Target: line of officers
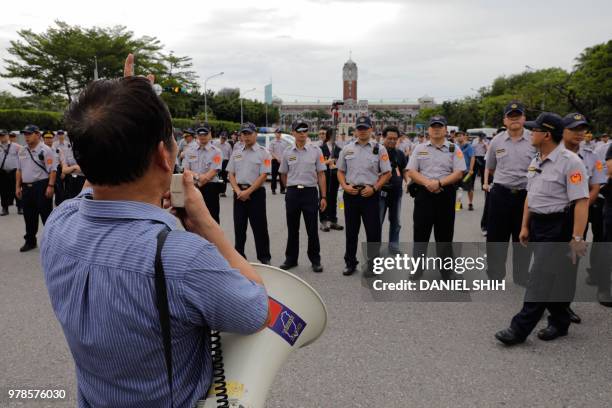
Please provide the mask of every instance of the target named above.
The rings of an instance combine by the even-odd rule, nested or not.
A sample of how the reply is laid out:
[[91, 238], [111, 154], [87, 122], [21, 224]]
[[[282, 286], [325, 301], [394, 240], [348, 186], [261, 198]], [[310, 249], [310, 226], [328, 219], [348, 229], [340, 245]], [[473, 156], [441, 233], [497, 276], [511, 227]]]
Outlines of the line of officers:
[[9, 207], [15, 202], [19, 213], [24, 215], [25, 227], [24, 244], [20, 249], [21, 253], [36, 248], [39, 219], [45, 223], [53, 208], [53, 196], [57, 207], [66, 199], [74, 198], [81, 190], [86, 180], [74, 156], [70, 142], [64, 130], [50, 131], [42, 131], [37, 125], [27, 125], [21, 132], [26, 142], [23, 147], [16, 142], [16, 135], [0, 128], [0, 199], [2, 208], [0, 216], [9, 215]]

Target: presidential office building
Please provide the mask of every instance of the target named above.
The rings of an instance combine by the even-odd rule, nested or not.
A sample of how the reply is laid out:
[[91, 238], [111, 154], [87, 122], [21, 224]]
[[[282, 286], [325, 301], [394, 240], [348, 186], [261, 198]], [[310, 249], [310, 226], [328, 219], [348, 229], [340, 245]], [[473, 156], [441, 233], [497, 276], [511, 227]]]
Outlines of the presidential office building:
[[[344, 104], [339, 106], [338, 125], [338, 131], [340, 135], [347, 134], [354, 125], [358, 117], [369, 115], [373, 120], [376, 132], [381, 132], [384, 126], [391, 125], [398, 126], [403, 132], [410, 132], [415, 131], [415, 123], [414, 118], [418, 115], [420, 108], [432, 107], [436, 106], [434, 99], [428, 96], [421, 97], [416, 102], [405, 100], [394, 102], [381, 100], [375, 101], [370, 101], [363, 99], [358, 99], [358, 66], [350, 57], [342, 69], [342, 100]], [[320, 126], [330, 126], [333, 122], [331, 118], [323, 118], [316, 112], [324, 112], [331, 117], [331, 102], [304, 102], [297, 101], [291, 102], [283, 101], [277, 98], [274, 103], [279, 104], [282, 122], [285, 128], [293, 121], [299, 118], [308, 122], [315, 132]]]

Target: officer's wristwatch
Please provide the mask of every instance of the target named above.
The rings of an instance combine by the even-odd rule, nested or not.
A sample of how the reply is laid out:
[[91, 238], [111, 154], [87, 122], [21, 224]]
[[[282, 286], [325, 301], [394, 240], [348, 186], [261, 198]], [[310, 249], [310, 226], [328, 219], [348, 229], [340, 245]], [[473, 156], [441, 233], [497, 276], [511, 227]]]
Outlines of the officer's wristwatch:
[[579, 242], [583, 241], [583, 237], [581, 236], [573, 236], [572, 238], [575, 242]]

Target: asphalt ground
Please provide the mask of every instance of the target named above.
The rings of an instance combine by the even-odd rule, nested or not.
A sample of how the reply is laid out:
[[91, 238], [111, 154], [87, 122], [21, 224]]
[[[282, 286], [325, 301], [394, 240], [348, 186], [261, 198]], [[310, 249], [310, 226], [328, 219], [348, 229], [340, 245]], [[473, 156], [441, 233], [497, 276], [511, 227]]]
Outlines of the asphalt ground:
[[[326, 303], [329, 315], [327, 329], [319, 340], [308, 347], [295, 351], [277, 375], [269, 393], [267, 407], [528, 407], [612, 407], [612, 311], [594, 303], [576, 303], [573, 308], [584, 319], [581, 325], [572, 325], [568, 336], [549, 343], [542, 342], [533, 334], [525, 344], [511, 348], [504, 347], [494, 339], [493, 334], [508, 325], [511, 317], [519, 310], [520, 302], [480, 303], [374, 302], [359, 276], [343, 277], [344, 232], [320, 232], [324, 273], [312, 273], [306, 254], [306, 235], [302, 225], [300, 265], [292, 271], [306, 280], [318, 291]], [[18, 251], [24, 231], [23, 219], [11, 206], [11, 215], [0, 218], [0, 314], [2, 323], [0, 333], [0, 407], [65, 407], [75, 406], [76, 387], [73, 361], [59, 325], [51, 309], [40, 266], [38, 249], [21, 255]], [[270, 195], [268, 186], [268, 218], [274, 266], [282, 263], [287, 232], [284, 211], [284, 195]], [[462, 211], [457, 214], [455, 240], [468, 242], [483, 241], [479, 225], [484, 196], [477, 191], [474, 212]], [[39, 402], [7, 403], [6, 393], [9, 388], [65, 389], [69, 397], [66, 401], [50, 404]], [[403, 202], [401, 241], [410, 241], [412, 234], [412, 200], [406, 195]], [[233, 239], [231, 197], [221, 199], [221, 223], [229, 238]], [[249, 259], [256, 260], [252, 237], [249, 231], [246, 251]], [[344, 224], [343, 212], [339, 211], [340, 224]], [[388, 226], [385, 222], [383, 237], [387, 236]], [[363, 228], [360, 241], [366, 240]]]

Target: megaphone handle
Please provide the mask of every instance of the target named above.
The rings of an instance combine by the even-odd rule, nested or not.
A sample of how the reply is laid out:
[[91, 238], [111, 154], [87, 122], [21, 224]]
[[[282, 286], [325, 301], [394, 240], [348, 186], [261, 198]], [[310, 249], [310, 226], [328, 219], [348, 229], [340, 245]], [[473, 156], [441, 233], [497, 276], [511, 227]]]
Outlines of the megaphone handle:
[[229, 408], [229, 403], [227, 391], [227, 387], [224, 368], [221, 340], [221, 335], [219, 331], [210, 330], [210, 345], [212, 361], [213, 376], [211, 386], [213, 388], [217, 401], [217, 406], [220, 408]]

